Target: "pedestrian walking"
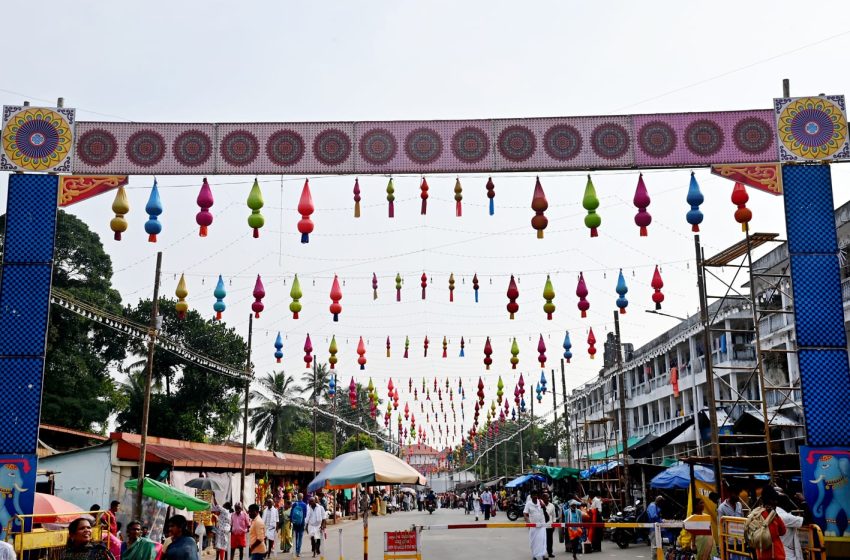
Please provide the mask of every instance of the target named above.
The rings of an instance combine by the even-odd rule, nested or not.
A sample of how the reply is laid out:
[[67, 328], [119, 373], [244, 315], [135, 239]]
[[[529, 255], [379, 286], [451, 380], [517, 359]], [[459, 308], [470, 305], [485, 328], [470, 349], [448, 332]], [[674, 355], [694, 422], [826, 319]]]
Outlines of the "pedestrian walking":
[[181, 515], [174, 515], [169, 520], [171, 542], [164, 554], [166, 560], [199, 560], [198, 546], [190, 531], [186, 518]]
[[247, 535], [251, 521], [248, 515], [242, 508], [241, 504], [237, 503], [234, 507], [234, 511], [231, 518], [230, 560], [236, 560], [235, 550], [239, 551], [239, 560], [243, 560], [244, 553], [244, 549], [247, 545]]
[[295, 548], [295, 557], [300, 557], [307, 513], [307, 505], [303, 500], [303, 494], [299, 493], [297, 497], [297, 501], [293, 503], [291, 510], [291, 519]]
[[324, 508], [320, 505], [315, 497], [311, 497], [309, 504], [306, 522], [307, 526], [307, 532], [311, 540], [312, 556], [315, 557], [321, 554], [321, 546], [324, 532], [326, 528], [326, 513]]
[[[581, 549], [581, 542], [583, 534], [583, 528], [578, 526], [576, 527], [567, 527], [567, 541], [568, 546], [567, 551], [572, 553], [573, 559], [576, 560], [576, 555]], [[565, 523], [569, 524], [582, 523], [586, 521], [585, 515], [578, 507], [582, 504], [575, 499], [571, 499], [568, 504], [568, 508], [565, 512], [564, 519]]]
[[270, 498], [265, 499], [265, 507], [262, 513], [262, 520], [265, 526], [265, 536], [267, 543], [266, 558], [270, 557], [274, 549], [279, 520], [278, 510], [274, 506], [273, 500]]
[[[539, 497], [537, 489], [533, 489], [529, 498], [524, 505], [523, 515], [526, 523], [538, 524], [542, 525], [546, 523], [545, 514], [545, 505]], [[529, 544], [532, 556], [532, 560], [543, 560], [547, 557], [546, 546], [546, 533], [544, 527], [534, 527], [529, 529]]]
[[[663, 497], [659, 495], [655, 499], [647, 508], [646, 512], [647, 518], [647, 522], [654, 523], [660, 523], [662, 520], [661, 506], [663, 501]], [[663, 543], [658, 543], [656, 537], [656, 532], [654, 529], [650, 529], [650, 547], [655, 548], [661, 547]]]
[[474, 490], [472, 494], [472, 500], [473, 508], [475, 516], [475, 520], [478, 521], [481, 514], [482, 509], [481, 496], [477, 490]]
[[492, 494], [489, 489], [485, 488], [481, 495], [481, 505], [483, 512], [485, 521], [489, 520], [491, 515], [492, 510], [494, 505], [494, 499]]
[[[590, 520], [593, 523], [602, 523], [602, 500], [598, 493], [594, 492], [590, 492], [590, 504], [589, 508]], [[590, 532], [591, 550], [595, 552], [601, 552], [601, 546], [603, 535], [603, 529], [597, 526], [592, 528]]]
[[292, 504], [289, 500], [285, 500], [280, 512], [281, 524], [280, 539], [282, 552], [287, 553], [291, 550], [293, 538], [292, 537], [292, 531], [291, 516]]
[[256, 504], [250, 504], [248, 514], [252, 521], [249, 529], [248, 538], [248, 543], [250, 560], [263, 560], [267, 551], [266, 548], [266, 529], [260, 514], [260, 507]]
[[[544, 491], [542, 495], [542, 500], [545, 506], [544, 513], [545, 522], [550, 524], [557, 521], [557, 511], [554, 505], [551, 501], [549, 492]], [[554, 558], [553, 546], [554, 534], [555, 529], [547, 526], [546, 531], [546, 545], [547, 553], [549, 558]]]
[[215, 534], [215, 540], [216, 560], [227, 560], [227, 554], [230, 547], [231, 523], [230, 502], [226, 502], [220, 507], [216, 504], [211, 509], [213, 513], [217, 515]]

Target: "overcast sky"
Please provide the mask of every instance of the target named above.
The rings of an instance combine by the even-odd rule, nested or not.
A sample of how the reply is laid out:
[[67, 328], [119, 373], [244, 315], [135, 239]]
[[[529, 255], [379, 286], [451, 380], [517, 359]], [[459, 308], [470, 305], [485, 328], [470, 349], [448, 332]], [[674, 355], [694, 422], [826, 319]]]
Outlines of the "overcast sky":
[[[781, 78], [790, 78], [792, 95], [846, 94], [850, 80], [842, 62], [850, 45], [846, 4], [837, 3], [816, 18], [798, 2], [515, 2], [489, 1], [234, 2], [200, 1], [125, 3], [44, 1], [37, 8], [9, 16], [3, 32], [8, 55], [0, 80], [1, 103], [52, 106], [60, 95], [81, 121], [247, 122], [389, 120], [562, 116], [765, 109], [781, 94]], [[545, 173], [540, 176], [550, 205], [545, 239], [539, 241], [529, 225], [535, 174], [496, 175], [496, 216], [487, 215], [486, 175], [463, 175], [463, 218], [454, 217], [454, 176], [431, 176], [428, 215], [419, 216], [418, 176], [395, 176], [396, 218], [387, 219], [385, 176], [361, 177], [363, 217], [353, 218], [352, 177], [311, 177], [315, 230], [308, 245], [299, 244], [296, 207], [305, 177], [261, 177], [266, 223], [259, 240], [251, 238], [245, 202], [254, 177], [210, 176], [215, 202], [209, 237], [200, 239], [194, 219], [200, 177], [158, 177], [164, 206], [159, 243], [148, 243], [142, 225], [152, 177], [130, 178], [130, 230], [116, 243], [109, 228], [111, 193], [70, 208], [100, 235], [115, 265], [114, 283], [128, 304], [151, 296], [156, 250], [164, 251], [162, 293], [172, 297], [180, 273], [186, 272], [191, 307], [211, 316], [215, 278], [221, 273], [228, 283], [226, 322], [245, 334], [255, 274], [264, 276], [267, 309], [255, 324], [253, 353], [258, 376], [275, 369], [273, 341], [278, 331], [285, 335], [285, 371], [301, 375], [304, 338], [309, 331], [319, 359], [326, 362], [329, 336], [338, 336], [341, 382], [373, 378], [383, 394], [389, 377], [407, 389], [407, 378], [462, 382], [471, 398], [479, 375], [485, 377], [490, 401], [499, 374], [512, 394], [518, 372], [537, 380], [536, 341], [543, 334], [550, 366], [556, 366], [565, 329], [571, 333], [575, 358], [567, 368], [568, 389], [594, 377], [601, 366], [601, 346], [612, 320], [617, 272], [622, 267], [630, 289], [628, 313], [621, 318], [623, 341], [641, 345], [677, 323], [671, 319], [649, 315], [653, 266], [660, 263], [665, 281], [663, 312], [682, 316], [697, 311], [692, 234], [684, 218], [690, 169], [645, 172], [653, 219], [648, 238], [639, 238], [632, 203], [638, 172], [594, 173], [603, 221], [598, 238], [592, 240], [583, 224], [584, 173]], [[743, 238], [729, 198], [733, 184], [695, 169], [705, 198], [703, 237], [709, 255]], [[785, 234], [781, 198], [750, 190], [753, 230]], [[341, 322], [331, 322], [328, 297], [334, 273], [344, 280]], [[589, 317], [581, 320], [574, 295], [578, 271], [585, 271], [591, 305]], [[304, 291], [302, 317], [295, 322], [288, 311], [291, 276], [298, 274]], [[510, 322], [505, 306], [509, 274], [520, 278], [520, 314]], [[545, 274], [551, 273], [558, 309], [550, 322], [542, 311]], [[835, 204], [847, 201], [845, 166], [834, 166]], [[356, 371], [356, 342], [361, 335], [369, 342], [365, 372]], [[484, 372], [482, 348], [486, 336], [492, 337], [494, 368]], [[510, 370], [510, 339], [516, 336], [521, 348], [519, 369]], [[599, 343], [597, 360], [588, 360], [586, 338], [591, 326]], [[396, 272], [406, 279], [401, 304], [393, 298]], [[423, 270], [433, 279], [423, 302], [418, 285]], [[475, 272], [481, 281], [480, 302], [474, 303], [470, 279]], [[456, 278], [455, 303], [448, 302], [448, 275]], [[404, 336], [411, 338], [411, 359], [402, 360]], [[378, 300], [372, 301], [371, 274], [379, 276]], [[458, 358], [460, 336], [466, 337], [466, 358]], [[441, 359], [443, 335], [449, 340], [449, 358]], [[431, 343], [427, 360], [421, 356], [424, 335]], [[385, 358], [385, 337], [391, 336], [392, 359]]]

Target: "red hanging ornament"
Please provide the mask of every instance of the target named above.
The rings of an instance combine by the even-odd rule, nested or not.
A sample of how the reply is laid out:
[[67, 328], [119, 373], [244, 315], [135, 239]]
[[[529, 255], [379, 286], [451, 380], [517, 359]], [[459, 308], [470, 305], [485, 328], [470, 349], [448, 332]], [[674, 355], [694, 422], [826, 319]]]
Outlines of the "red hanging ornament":
[[375, 273], [373, 273], [372, 282], [373, 296], [373, 300], [376, 300], [378, 297], [378, 291], [377, 293], [378, 286], [378, 282], [377, 277]]
[[544, 368], [547, 358], [545, 354], [546, 348], [542, 334], [541, 334], [538, 342], [537, 349], [539, 355], [538, 359], [541, 368]]
[[588, 346], [588, 353], [591, 359], [594, 359], [595, 355], [597, 351], [595, 347], [596, 339], [593, 332], [593, 328], [590, 328], [587, 340]]
[[510, 300], [506, 307], [509, 313], [509, 317], [512, 321], [515, 317], [515, 313], [517, 313], [519, 309], [519, 305], [516, 302], [517, 297], [518, 299], [519, 294], [517, 285], [513, 275], [511, 275], [509, 283], [509, 287], [507, 291], [507, 298]]
[[307, 334], [304, 346], [304, 350], [305, 354], [304, 359], [306, 369], [310, 369], [313, 361], [313, 356], [311, 355], [313, 348], [309, 334]]
[[392, 399], [394, 394], [394, 385], [391, 378], [390, 378], [388, 382], [388, 395], [389, 399]]
[[652, 218], [647, 209], [651, 201], [641, 174], [640, 174], [633, 201], [634, 205], [638, 208], [638, 212], [635, 216], [634, 220], [636, 225], [640, 227], [640, 236], [648, 236], [647, 227], [651, 224]]
[[484, 347], [484, 352], [485, 356], [483, 361], [486, 369], [489, 370], [491, 365], [492, 365], [493, 361], [491, 357], [493, 351], [489, 337], [487, 337]]
[[427, 210], [427, 206], [428, 194], [429, 187], [425, 178], [423, 176], [420, 186], [421, 210], [421, 215], [426, 215]]
[[476, 408], [476, 413], [479, 407], [483, 407], [484, 403], [484, 385], [483, 381], [481, 377], [479, 377], [477, 395], [479, 399]]
[[585, 318], [590, 307], [590, 305], [586, 298], [589, 293], [582, 273], [580, 271], [580, 276], [577, 284], [576, 293], [579, 299], [577, 306], [581, 313], [581, 317]]
[[655, 304], [656, 311], [661, 309], [661, 304], [665, 299], [663, 294], [661, 291], [664, 285], [658, 266], [656, 265], [654, 273], [652, 279], [651, 283], [651, 287], [654, 289], [654, 293], [652, 295], [652, 299]]
[[531, 207], [535, 212], [535, 216], [531, 220], [531, 225], [537, 232], [537, 239], [544, 239], [544, 231], [548, 224], [548, 220], [543, 213], [548, 207], [548, 202], [545, 196], [539, 177], [537, 177], [532, 200]]
[[[429, 338], [428, 340], [427, 334], [424, 339], [423, 345], [424, 347], [424, 357], [427, 357], [427, 355], [429, 344]], [[423, 381], [423, 386], [424, 384], [424, 379]]]
[[297, 208], [302, 217], [297, 224], [297, 228], [301, 235], [301, 244], [309, 243], [309, 234], [314, 230], [314, 225], [309, 216], [314, 212], [314, 207], [311, 193], [309, 187], [309, 179], [305, 179], [305, 182]]
[[359, 184], [359, 179], [356, 177], [353, 189], [354, 211], [354, 217], [359, 218], [361, 214], [361, 209], [360, 205], [361, 199], [361, 192]]
[[258, 273], [253, 292], [253, 296], [255, 300], [252, 305], [252, 310], [255, 314], [255, 318], [260, 318], [260, 313], [264, 310], [264, 306], [262, 300], [266, 295], [262, 281], [260, 276]]
[[422, 290], [422, 299], [425, 300], [426, 298], [426, 291], [428, 280], [427, 276], [426, 276], [425, 272], [423, 272], [420, 279], [420, 283]]
[[342, 298], [341, 290], [337, 275], [335, 274], [330, 293], [330, 297], [332, 304], [328, 307], [333, 317], [333, 321], [338, 323], [339, 315], [343, 309], [339, 302]]
[[350, 381], [349, 388], [349, 402], [352, 409], [356, 408], [357, 404], [357, 386], [352, 376]]
[[472, 281], [474, 293], [475, 303], [478, 303], [478, 299], [479, 281], [477, 277], [477, 274], [474, 274]]
[[363, 336], [360, 337], [360, 342], [357, 343], [357, 363], [360, 364], [360, 369], [366, 369], [366, 346], [363, 342]]
[[732, 192], [731, 199], [732, 203], [737, 205], [738, 209], [734, 212], [734, 217], [737, 222], [741, 224], [742, 231], [746, 232], [748, 229], [748, 224], [752, 217], [752, 212], [746, 207], [749, 197], [744, 184], [736, 182]]

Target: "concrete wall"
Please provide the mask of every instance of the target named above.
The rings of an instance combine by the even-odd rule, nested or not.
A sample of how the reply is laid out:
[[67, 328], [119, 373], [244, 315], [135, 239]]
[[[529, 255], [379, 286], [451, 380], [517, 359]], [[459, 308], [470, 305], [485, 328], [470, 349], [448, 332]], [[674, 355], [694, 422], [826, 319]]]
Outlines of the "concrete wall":
[[54, 471], [55, 494], [59, 497], [72, 503], [87, 511], [92, 504], [98, 504], [107, 509], [111, 500], [117, 497], [112, 495], [112, 484], [111, 445], [100, 445], [83, 450], [54, 455], [39, 460], [38, 470]]

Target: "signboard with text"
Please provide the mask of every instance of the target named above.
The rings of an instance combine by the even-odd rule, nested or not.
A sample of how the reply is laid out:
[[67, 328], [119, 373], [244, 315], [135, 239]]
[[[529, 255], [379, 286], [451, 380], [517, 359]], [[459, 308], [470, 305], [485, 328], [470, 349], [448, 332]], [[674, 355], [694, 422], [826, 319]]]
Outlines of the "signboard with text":
[[408, 531], [384, 532], [384, 556], [385, 560], [396, 559], [421, 559], [419, 551], [418, 533], [415, 529]]

